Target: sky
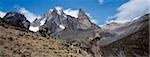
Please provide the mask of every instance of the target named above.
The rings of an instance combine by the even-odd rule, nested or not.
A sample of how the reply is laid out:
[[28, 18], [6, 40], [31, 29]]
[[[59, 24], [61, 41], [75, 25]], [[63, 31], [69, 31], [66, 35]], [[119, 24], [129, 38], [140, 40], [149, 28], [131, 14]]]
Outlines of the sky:
[[86, 13], [90, 18], [91, 21], [99, 25], [100, 25], [111, 22], [118, 22], [122, 23], [127, 21], [131, 21], [133, 18], [144, 15], [146, 13], [150, 12], [150, 1], [148, 0], [0, 0], [0, 17], [3, 17], [6, 13], [7, 12], [13, 12], [11, 11], [19, 12], [25, 15], [25, 16], [30, 22], [34, 21], [35, 18], [39, 18], [45, 13], [49, 10], [55, 8], [53, 7], [64, 9], [65, 13], [66, 13], [73, 16], [77, 15], [78, 10], [81, 9], [86, 12]]

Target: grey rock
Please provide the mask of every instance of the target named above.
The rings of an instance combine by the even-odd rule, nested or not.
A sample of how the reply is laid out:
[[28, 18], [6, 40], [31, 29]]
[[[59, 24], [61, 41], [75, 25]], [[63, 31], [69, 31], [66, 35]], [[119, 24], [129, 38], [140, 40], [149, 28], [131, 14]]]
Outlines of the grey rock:
[[23, 15], [19, 13], [15, 12], [8, 12], [3, 18], [2, 20], [7, 23], [11, 25], [12, 25], [24, 28], [28, 29], [30, 25], [30, 23], [27, 19], [26, 21], [26, 17]]
[[88, 29], [92, 27], [92, 25], [91, 21], [90, 21], [88, 16], [80, 9], [78, 14], [78, 18], [79, 24], [80, 22], [79, 28], [84, 29]]

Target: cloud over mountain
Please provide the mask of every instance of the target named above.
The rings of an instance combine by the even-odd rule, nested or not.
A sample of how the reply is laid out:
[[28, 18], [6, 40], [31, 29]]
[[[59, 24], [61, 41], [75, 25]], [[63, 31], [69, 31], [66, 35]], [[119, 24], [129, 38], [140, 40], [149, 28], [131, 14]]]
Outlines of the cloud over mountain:
[[39, 16], [33, 13], [22, 7], [19, 9], [19, 11], [20, 13], [24, 15], [25, 15], [25, 16], [27, 19], [28, 20], [31, 22], [33, 22], [36, 18], [40, 18], [42, 16]]
[[149, 12], [150, 12], [149, 8], [150, 10], [150, 3], [149, 5], [150, 1], [150, 0], [130, 0], [126, 3], [125, 3], [119, 7], [118, 6], [117, 12], [118, 10], [118, 13], [110, 18], [110, 19], [114, 19], [116, 20], [111, 20], [108, 22], [117, 22], [122, 23], [130, 21], [136, 17], [141, 16]]

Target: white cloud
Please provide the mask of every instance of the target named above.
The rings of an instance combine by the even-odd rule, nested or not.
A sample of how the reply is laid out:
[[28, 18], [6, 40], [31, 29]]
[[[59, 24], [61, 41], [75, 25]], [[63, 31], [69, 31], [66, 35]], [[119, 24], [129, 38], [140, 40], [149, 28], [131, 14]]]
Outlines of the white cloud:
[[0, 16], [1, 18], [5, 16], [7, 14], [4, 12], [0, 11]]
[[42, 16], [39, 16], [29, 11], [24, 8], [20, 8], [19, 11], [21, 14], [25, 15], [25, 16], [27, 19], [28, 20], [31, 22], [33, 22], [36, 18], [40, 18]]
[[99, 3], [102, 4], [103, 4], [104, 0], [99, 0]]
[[126, 3], [125, 3], [122, 5], [117, 9], [118, 13], [115, 15], [111, 17], [116, 18], [115, 20], [108, 21], [111, 22], [115, 22], [122, 23], [130, 21], [132, 21], [132, 19], [134, 19], [136, 17], [141, 16], [149, 12], [150, 14], [150, 9], [149, 11], [150, 7], [150, 3], [149, 5], [150, 1], [150, 0], [130, 0]]

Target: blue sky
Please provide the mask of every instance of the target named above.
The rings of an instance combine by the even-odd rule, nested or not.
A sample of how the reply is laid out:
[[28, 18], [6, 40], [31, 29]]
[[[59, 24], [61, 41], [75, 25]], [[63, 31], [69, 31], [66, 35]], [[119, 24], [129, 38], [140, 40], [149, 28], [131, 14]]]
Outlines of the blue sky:
[[5, 12], [14, 11], [18, 11], [19, 6], [20, 7], [25, 8], [25, 10], [29, 10], [27, 11], [34, 13], [32, 14], [40, 16], [42, 15], [48, 11], [48, 10], [53, 8], [57, 6], [64, 8], [62, 9], [66, 9], [71, 8], [69, 9], [77, 10], [81, 8], [82, 9], [86, 12], [89, 13], [92, 18], [90, 19], [94, 19], [98, 25], [100, 25], [106, 23], [106, 20], [110, 17], [112, 17], [118, 14], [118, 8], [125, 4], [126, 3], [131, 2], [133, 1], [125, 0], [1, 0], [0, 3], [0, 11]]

